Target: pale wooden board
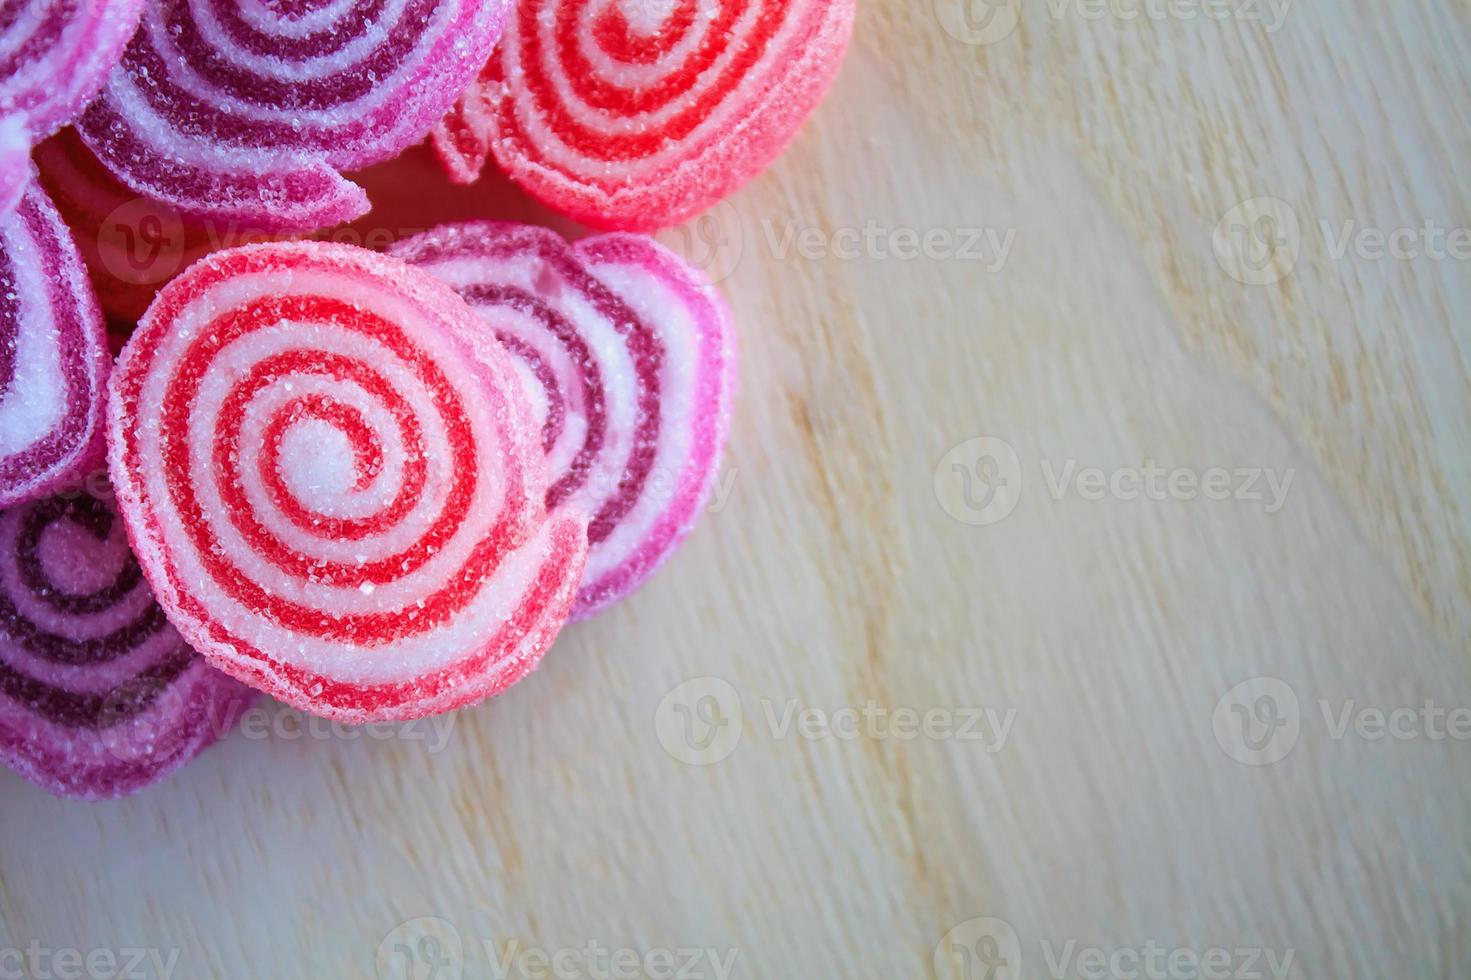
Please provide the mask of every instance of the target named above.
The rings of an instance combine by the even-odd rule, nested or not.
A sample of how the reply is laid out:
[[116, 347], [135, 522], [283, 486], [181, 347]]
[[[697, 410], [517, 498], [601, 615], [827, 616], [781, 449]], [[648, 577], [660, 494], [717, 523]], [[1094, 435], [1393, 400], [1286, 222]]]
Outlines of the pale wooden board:
[[[1275, 33], [1252, 21], [1090, 19], [1059, 0], [1026, 0], [1017, 29], [990, 45], [966, 45], [945, 31], [929, 0], [866, 0], [849, 60], [833, 96], [778, 165], [715, 212], [724, 284], [740, 322], [744, 370], [723, 499], [667, 569], [634, 600], [565, 634], [538, 674], [497, 702], [459, 715], [441, 753], [423, 743], [232, 738], [168, 784], [128, 803], [92, 807], [56, 802], [7, 774], [0, 820], [0, 947], [178, 949], [176, 976], [374, 977], [378, 946], [404, 920], [439, 917], [459, 933], [466, 976], [493, 976], [484, 941], [546, 948], [735, 948], [737, 977], [928, 977], [946, 932], [978, 916], [1004, 919], [1019, 937], [1021, 976], [1051, 976], [1046, 954], [1066, 946], [1292, 949], [1294, 977], [1471, 976], [1471, 742], [1332, 737], [1319, 705], [1471, 707], [1471, 263], [1332, 258], [1318, 222], [1380, 227], [1471, 224], [1471, 14], [1463, 0], [1296, 0]], [[1295, 476], [1280, 512], [1257, 502], [1054, 498], [1042, 466], [1260, 467]], [[771, 725], [793, 698], [805, 705], [1016, 709], [1005, 744], [932, 738], [811, 741]], [[787, 221], [829, 232], [871, 221], [885, 228], [1014, 230], [1008, 261], [811, 257], [779, 248]], [[1301, 700], [1301, 739], [1283, 761], [1259, 768], [1232, 761], [1212, 730], [1218, 698], [1257, 675], [1283, 679]], [[1217, 222], [1241, 201], [1265, 196], [1289, 201], [1302, 222], [1301, 259], [1279, 283], [1252, 287], [1228, 276], [1212, 245]], [[731, 684], [743, 709], [739, 745], [714, 765], [685, 765], [663, 749], [655, 724], [666, 692], [709, 675]], [[1019, 456], [1021, 497], [1005, 521], [972, 527], [946, 514], [949, 449], [981, 435], [1004, 439]], [[986, 977], [941, 959], [940, 976]]]

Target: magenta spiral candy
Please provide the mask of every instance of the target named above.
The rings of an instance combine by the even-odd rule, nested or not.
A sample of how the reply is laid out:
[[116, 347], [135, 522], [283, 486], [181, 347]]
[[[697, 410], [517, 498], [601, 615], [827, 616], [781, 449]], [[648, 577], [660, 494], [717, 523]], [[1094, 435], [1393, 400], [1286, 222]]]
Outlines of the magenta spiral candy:
[[38, 185], [29, 184], [18, 208], [0, 220], [0, 507], [43, 494], [102, 462], [101, 419], [109, 358], [101, 315], [71, 235]]
[[0, 761], [56, 795], [87, 799], [113, 798], [133, 792], [168, 776], [231, 729], [254, 692], [209, 667], [168, 623], [143, 577], [112, 507], [91, 495], [47, 497], [0, 512]]
[[366, 194], [338, 172], [386, 160], [423, 138], [485, 62], [503, 27], [505, 0], [156, 0], [144, 12], [141, 26], [101, 94], [78, 123], [85, 140], [107, 167], [135, 191], [168, 203], [192, 218], [237, 223], [264, 231], [311, 230], [366, 213]]
[[31, 147], [74, 119], [99, 90], [137, 24], [144, 0], [7, 0], [0, 4], [0, 214], [11, 209], [19, 201], [29, 177], [28, 159]]
[[629, 234], [607, 234], [570, 245], [549, 229], [506, 224], [476, 223], [440, 228], [397, 244], [393, 252], [449, 283], [476, 309], [517, 363], [541, 419], [542, 445], [549, 461], [548, 508], [589, 514], [589, 558], [572, 618], [585, 618], [641, 585], [689, 532], [709, 497], [727, 433], [735, 370], [734, 336], [725, 304], [704, 276], [650, 238]]

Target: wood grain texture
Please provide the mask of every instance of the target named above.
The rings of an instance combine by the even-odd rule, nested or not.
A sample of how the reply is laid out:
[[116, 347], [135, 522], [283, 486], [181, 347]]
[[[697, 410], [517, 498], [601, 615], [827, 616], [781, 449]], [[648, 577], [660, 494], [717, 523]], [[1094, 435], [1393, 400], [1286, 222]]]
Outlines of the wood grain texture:
[[[464, 976], [495, 976], [490, 947], [735, 950], [734, 977], [979, 977], [976, 918], [1004, 920], [1021, 952], [991, 976], [1051, 977], [1065, 948], [1216, 950], [1263, 948], [1291, 958], [1289, 977], [1467, 977], [1471, 963], [1471, 740], [1334, 735], [1343, 708], [1471, 707], [1471, 262], [1333, 253], [1343, 223], [1378, 230], [1471, 226], [1471, 9], [1462, 1], [1297, 0], [1275, 20], [1125, 17], [1083, 0], [1024, 0], [1013, 29], [988, 44], [965, 44], [957, 0], [864, 0], [853, 50], [834, 94], [778, 165], [694, 227], [660, 236], [720, 273], [742, 329], [742, 389], [720, 498], [675, 560], [631, 601], [566, 633], [537, 675], [497, 701], [454, 717], [452, 730], [384, 741], [236, 735], [165, 786], [119, 805], [69, 806], [0, 776], [0, 947], [177, 950], [176, 977], [405, 977], [393, 941], [425, 954], [462, 947]], [[1068, 463], [1103, 470], [1222, 468], [1292, 474], [1284, 500], [1131, 499], [1051, 488]], [[836, 708], [1015, 712], [1005, 738], [806, 738], [781, 724], [788, 705]], [[540, 219], [544, 212], [493, 184], [454, 196], [417, 153], [370, 178], [382, 226], [475, 213]], [[1215, 726], [1218, 702], [1234, 685], [1261, 676], [1284, 681], [1299, 707], [1297, 742], [1274, 765], [1242, 765]], [[955, 447], [986, 436], [1015, 451], [1008, 516], [982, 527], [956, 519]], [[1260, 232], [1261, 197], [1286, 202], [1300, 229], [1253, 272], [1230, 226]], [[727, 697], [713, 750], [692, 766], [664, 746], [685, 721], [713, 720], [705, 694]], [[899, 230], [953, 232], [951, 253], [898, 259]], [[420, 947], [420, 917], [439, 944]]]

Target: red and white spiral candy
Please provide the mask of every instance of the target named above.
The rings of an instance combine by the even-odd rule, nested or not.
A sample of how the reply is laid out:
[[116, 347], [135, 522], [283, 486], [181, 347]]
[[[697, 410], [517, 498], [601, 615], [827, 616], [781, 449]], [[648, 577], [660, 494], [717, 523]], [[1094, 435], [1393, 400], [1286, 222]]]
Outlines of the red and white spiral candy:
[[393, 252], [447, 282], [477, 310], [516, 363], [536, 407], [550, 471], [547, 505], [555, 513], [581, 511], [591, 516], [587, 567], [572, 618], [588, 617], [641, 585], [690, 531], [710, 495], [727, 434], [735, 376], [735, 339], [726, 305], [706, 277], [647, 236], [613, 233], [570, 244], [548, 229], [508, 224], [474, 223], [443, 227], [397, 244]]
[[97, 93], [136, 28], [144, 0], [7, 0], [0, 4], [0, 214], [10, 210], [19, 200], [29, 178], [29, 154], [32, 147], [74, 119]]
[[435, 278], [400, 261], [351, 246], [296, 242], [245, 246], [206, 257], [164, 288], [124, 350], [114, 376], [108, 420], [112, 475], [144, 571], [179, 630], [219, 668], [305, 710], [349, 722], [407, 719], [448, 710], [496, 693], [528, 672], [559, 632], [576, 591], [586, 552], [586, 519], [577, 513], [545, 513], [545, 472], [530, 405], [508, 357], [483, 335], [474, 311]]
[[152, 0], [120, 64], [78, 125], [89, 146], [126, 185], [196, 218], [237, 222], [265, 231], [312, 230], [366, 213], [365, 192], [339, 173], [389, 159], [424, 136], [481, 68], [500, 34], [508, 0]]
[[552, 206], [592, 226], [641, 231], [677, 224], [729, 194], [767, 166], [778, 155], [829, 88], [846, 49], [854, 17], [854, 0], [517, 0], [502, 42], [480, 78], [434, 131], [435, 146], [454, 179], [467, 182], [476, 178], [490, 153], [514, 180]]
[[45, 494], [102, 462], [102, 417], [109, 357], [100, 311], [70, 233], [38, 184], [30, 183], [17, 209], [0, 219], [0, 507]]
[[0, 761], [56, 795], [85, 799], [104, 799], [127, 795], [163, 779], [231, 730], [255, 692], [208, 666], [169, 624], [145, 582], [112, 506], [103, 499], [76, 491], [0, 511]]

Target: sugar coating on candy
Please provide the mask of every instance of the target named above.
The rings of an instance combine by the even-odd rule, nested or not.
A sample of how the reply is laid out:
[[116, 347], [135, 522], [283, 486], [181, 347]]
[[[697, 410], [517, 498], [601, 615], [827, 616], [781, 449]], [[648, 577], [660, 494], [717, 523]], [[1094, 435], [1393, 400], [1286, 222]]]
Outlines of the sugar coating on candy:
[[0, 508], [48, 492], [102, 462], [102, 414], [109, 357], [100, 313], [70, 233], [38, 185], [29, 184], [18, 208], [0, 219]]
[[536, 411], [549, 470], [547, 504], [554, 514], [566, 509], [590, 514], [588, 560], [572, 618], [588, 617], [643, 583], [691, 529], [709, 498], [727, 434], [735, 375], [735, 339], [726, 305], [706, 278], [673, 253], [643, 235], [609, 234], [569, 244], [554, 232], [536, 227], [485, 222], [443, 227], [396, 244], [393, 252], [449, 283], [473, 307], [516, 364]]
[[144, 0], [7, 0], [0, 4], [0, 214], [17, 205], [29, 177], [28, 157], [31, 147], [74, 119], [99, 90], [137, 25]]
[[470, 342], [477, 315], [446, 285], [395, 259], [346, 245], [297, 242], [250, 245], [213, 254], [163, 288], [120, 358], [111, 386], [109, 445], [112, 477], [145, 573], [180, 632], [218, 667], [302, 709], [351, 723], [414, 718], [455, 708], [498, 692], [529, 671], [556, 635], [574, 598], [586, 552], [586, 518], [576, 513], [547, 514], [545, 473], [533, 413], [510, 360], [496, 345]]
[[269, 231], [311, 230], [354, 218], [368, 211], [365, 192], [339, 173], [386, 160], [423, 138], [484, 64], [503, 27], [508, 0], [291, 0], [152, 0], [140, 26], [102, 92], [78, 123], [85, 141], [126, 185], [196, 218], [238, 222]]
[[0, 512], [0, 762], [56, 795], [92, 800], [121, 797], [164, 779], [228, 732], [255, 695], [251, 690], [208, 666], [167, 622], [130, 551], [122, 523], [108, 502], [78, 490], [30, 502]]
[[433, 143], [454, 180], [473, 181], [491, 154], [510, 176], [544, 202], [585, 223], [602, 228], [645, 230], [677, 224], [726, 196], [765, 168], [783, 149], [821, 99], [835, 77], [852, 31], [854, 0], [517, 0], [501, 43], [483, 73], [434, 131]]

